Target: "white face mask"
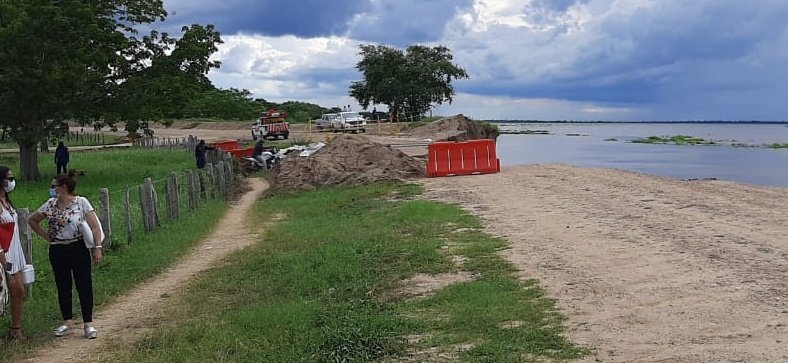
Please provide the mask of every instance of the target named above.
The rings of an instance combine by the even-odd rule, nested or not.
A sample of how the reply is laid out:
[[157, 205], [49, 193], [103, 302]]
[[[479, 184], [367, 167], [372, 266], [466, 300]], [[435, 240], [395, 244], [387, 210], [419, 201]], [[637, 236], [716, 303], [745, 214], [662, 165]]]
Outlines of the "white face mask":
[[7, 180], [7, 183], [5, 187], [4, 188], [7, 194], [11, 192], [15, 189], [15, 184], [16, 186], [15, 180]]

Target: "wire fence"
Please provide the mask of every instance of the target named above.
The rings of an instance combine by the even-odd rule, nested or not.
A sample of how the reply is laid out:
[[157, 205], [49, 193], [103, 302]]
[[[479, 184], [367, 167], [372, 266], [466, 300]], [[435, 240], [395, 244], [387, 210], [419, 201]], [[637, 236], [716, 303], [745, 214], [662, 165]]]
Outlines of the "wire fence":
[[[107, 250], [121, 244], [132, 245], [140, 235], [154, 231], [163, 225], [177, 220], [182, 216], [197, 210], [210, 201], [219, 200], [226, 200], [237, 181], [240, 173], [231, 155], [219, 150], [210, 150], [205, 158], [209, 161], [203, 169], [172, 172], [168, 176], [157, 179], [146, 178], [141, 185], [127, 185], [119, 190], [100, 189], [99, 201], [91, 201], [101, 222], [105, 236], [104, 245]], [[27, 208], [19, 208], [18, 213], [18, 224], [24, 253], [27, 261], [32, 261], [33, 234], [27, 223], [30, 212]]]

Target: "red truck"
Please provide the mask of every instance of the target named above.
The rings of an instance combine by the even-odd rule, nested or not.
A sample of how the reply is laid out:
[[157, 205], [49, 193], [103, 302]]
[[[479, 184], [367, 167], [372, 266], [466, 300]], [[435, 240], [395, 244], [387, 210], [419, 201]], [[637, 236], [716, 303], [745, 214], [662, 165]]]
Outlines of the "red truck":
[[259, 138], [265, 139], [270, 138], [277, 139], [280, 135], [284, 139], [288, 139], [290, 130], [289, 123], [285, 121], [288, 115], [285, 112], [274, 109], [269, 109], [269, 110], [262, 112], [258, 120], [253, 125], [251, 130], [253, 139], [256, 140]]

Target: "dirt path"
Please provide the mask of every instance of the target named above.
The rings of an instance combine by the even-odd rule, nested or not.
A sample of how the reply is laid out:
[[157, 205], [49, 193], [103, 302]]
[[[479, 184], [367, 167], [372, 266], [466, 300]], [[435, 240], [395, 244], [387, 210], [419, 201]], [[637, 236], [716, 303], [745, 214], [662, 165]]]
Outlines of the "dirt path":
[[597, 352], [583, 362], [788, 362], [788, 212], [788, 190], [713, 181], [683, 181], [609, 169], [589, 169], [558, 165], [507, 168], [495, 175], [428, 179], [424, 181], [429, 198], [458, 203], [483, 219], [489, 232], [507, 238], [512, 247], [502, 253], [519, 268], [522, 278], [538, 278], [551, 297], [557, 298], [560, 309], [568, 316], [568, 336], [576, 343], [595, 348]]
[[36, 356], [26, 360], [26, 362], [85, 362], [121, 341], [129, 341], [156, 327], [143, 323], [145, 317], [150, 316], [156, 306], [167, 302], [167, 297], [196, 274], [207, 269], [231, 253], [259, 241], [259, 234], [249, 229], [246, 219], [254, 203], [269, 186], [263, 179], [248, 179], [251, 190], [234, 203], [209, 236], [178, 262], [157, 277], [139, 286], [97, 311], [95, 319], [96, 326], [99, 330], [99, 338], [94, 340], [86, 340], [82, 334], [81, 324], [75, 325], [71, 335], [63, 338], [53, 338], [53, 344], [40, 350]]

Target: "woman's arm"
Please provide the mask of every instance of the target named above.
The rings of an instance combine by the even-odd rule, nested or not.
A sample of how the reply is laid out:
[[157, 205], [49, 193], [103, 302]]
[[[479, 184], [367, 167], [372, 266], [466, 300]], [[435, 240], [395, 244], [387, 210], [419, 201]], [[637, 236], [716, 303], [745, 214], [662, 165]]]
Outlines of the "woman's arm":
[[86, 213], [86, 219], [91, 229], [95, 243], [95, 247], [93, 251], [94, 262], [97, 264], [100, 262], [103, 256], [103, 241], [101, 238], [102, 233], [97, 216], [94, 210]]
[[41, 221], [46, 217], [43, 213], [39, 212], [33, 212], [28, 218], [28, 224], [32, 229], [38, 235], [48, 242], [51, 242], [48, 233], [41, 226]]

